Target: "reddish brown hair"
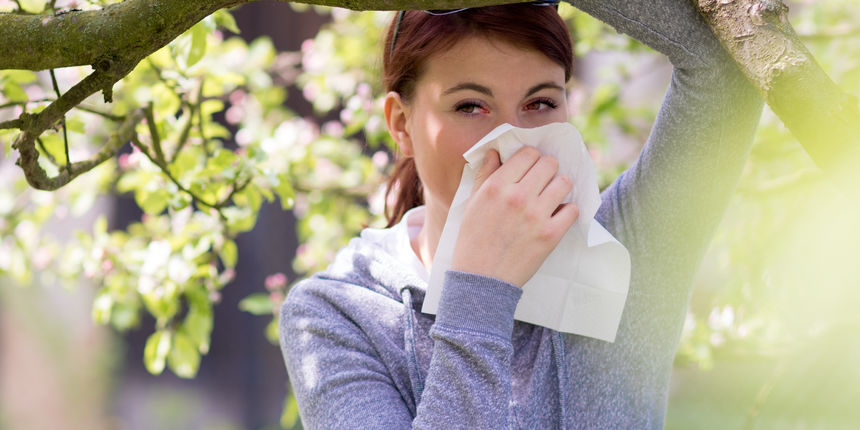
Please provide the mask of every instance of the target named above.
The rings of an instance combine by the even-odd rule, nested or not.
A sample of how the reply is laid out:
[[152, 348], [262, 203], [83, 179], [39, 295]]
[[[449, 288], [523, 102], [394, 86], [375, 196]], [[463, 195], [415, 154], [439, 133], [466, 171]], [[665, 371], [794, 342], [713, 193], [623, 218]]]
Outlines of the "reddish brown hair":
[[[519, 47], [536, 50], [564, 68], [566, 81], [570, 78], [573, 58], [571, 41], [566, 25], [554, 8], [521, 3], [509, 5], [474, 8], [446, 15], [431, 15], [422, 11], [404, 11], [397, 26], [398, 15], [395, 16], [388, 28], [383, 57], [383, 81], [387, 91], [396, 91], [407, 104], [414, 92], [415, 85], [422, 74], [427, 59], [436, 53], [450, 48], [465, 37], [478, 35], [506, 42]], [[386, 212], [389, 227], [397, 224], [408, 210], [423, 204], [423, 189], [413, 159], [409, 157], [402, 157], [398, 161], [389, 180], [386, 195]], [[392, 208], [388, 206], [389, 196], [395, 192], [397, 197]], [[392, 52], [392, 39], [397, 29], [395, 45]]]

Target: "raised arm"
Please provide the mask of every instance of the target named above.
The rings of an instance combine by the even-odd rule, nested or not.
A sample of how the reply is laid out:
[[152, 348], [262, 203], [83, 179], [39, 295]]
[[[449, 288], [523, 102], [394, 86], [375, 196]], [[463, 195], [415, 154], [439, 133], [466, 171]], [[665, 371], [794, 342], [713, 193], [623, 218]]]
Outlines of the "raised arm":
[[[659, 286], [668, 284], [667, 274], [687, 287], [712, 233], [721, 217], [745, 163], [760, 114], [762, 101], [721, 47], [690, 0], [658, 0], [638, 1], [616, 0], [573, 0], [572, 4], [668, 56], [674, 67], [671, 83], [646, 144], [638, 160], [603, 193], [603, 204], [597, 216], [634, 254], [634, 268], [648, 268], [650, 277], [664, 282], [643, 282], [642, 286]], [[648, 293], [658, 293], [670, 291], [644, 291]]]

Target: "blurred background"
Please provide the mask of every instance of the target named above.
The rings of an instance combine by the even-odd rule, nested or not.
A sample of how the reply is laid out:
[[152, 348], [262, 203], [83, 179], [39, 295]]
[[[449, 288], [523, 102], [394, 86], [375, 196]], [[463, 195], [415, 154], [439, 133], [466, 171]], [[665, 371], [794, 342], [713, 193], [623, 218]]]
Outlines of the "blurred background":
[[[325, 266], [335, 251], [362, 227], [382, 224], [382, 186], [395, 152], [381, 121], [379, 70], [380, 33], [393, 14], [310, 7], [261, 0], [209, 18], [145, 61], [116, 87], [116, 103], [107, 106], [95, 97], [85, 102], [93, 110], [121, 115], [141, 103], [154, 106], [159, 134], [174, 143], [174, 175], [203, 183], [196, 196], [220, 196], [218, 186], [235, 189], [246, 171], [257, 174], [225, 210], [204, 210], [171, 184], [145, 154], [126, 146], [115, 159], [52, 194], [28, 188], [10, 147], [15, 133], [0, 131], [0, 429], [301, 429], [277, 344], [273, 314], [292, 282]], [[743, 177], [698, 274], [675, 364], [666, 428], [675, 429], [860, 429], [860, 342], [858, 242], [860, 231], [856, 178], [830, 178], [821, 173], [767, 106]], [[575, 75], [570, 83], [571, 121], [581, 130], [599, 171], [601, 188], [607, 185], [636, 158], [647, 135], [672, 71], [666, 59], [565, 4], [559, 8], [577, 42]], [[789, 1], [791, 23], [829, 76], [850, 94], [860, 95], [860, 8], [850, 0]], [[39, 109], [54, 94], [48, 72], [0, 71], [0, 121], [16, 117], [24, 109]], [[109, 116], [76, 109], [66, 119], [73, 156], [91, 154], [111, 127]], [[47, 2], [0, 0], [0, 11], [43, 11]], [[59, 88], [68, 88], [89, 72], [88, 68], [56, 69]], [[45, 135], [41, 150], [48, 155], [62, 147], [62, 133], [56, 130]], [[53, 8], [97, 8], [113, 1], [56, 1]], [[187, 150], [206, 154], [203, 168], [179, 155]], [[144, 263], [165, 251], [163, 270]]]

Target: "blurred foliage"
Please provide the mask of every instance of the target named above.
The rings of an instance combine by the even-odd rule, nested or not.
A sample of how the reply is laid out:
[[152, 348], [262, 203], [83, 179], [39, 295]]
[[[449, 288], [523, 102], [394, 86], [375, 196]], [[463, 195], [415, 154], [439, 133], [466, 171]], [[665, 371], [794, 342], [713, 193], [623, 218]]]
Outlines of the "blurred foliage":
[[[296, 215], [300, 244], [293, 267], [300, 274], [322, 270], [341, 246], [364, 226], [382, 226], [383, 178], [395, 151], [382, 121], [379, 54], [381, 33], [393, 14], [313, 7], [319, 13], [330, 14], [332, 20], [296, 52], [277, 52], [265, 36], [248, 43], [230, 34], [239, 32], [229, 11], [218, 11], [148, 58], [116, 86], [112, 105], [92, 96], [65, 118], [72, 161], [95, 153], [123, 114], [144, 106], [153, 113], [138, 129], [133, 148], [54, 193], [31, 190], [14, 164], [13, 130], [0, 130], [0, 272], [21, 284], [65, 282], [72, 286], [83, 276], [100, 286], [93, 305], [93, 320], [123, 331], [139, 325], [144, 312], [156, 320], [142, 357], [149, 371], [157, 374], [168, 368], [180, 377], [193, 377], [209, 348], [213, 308], [233, 276], [238, 257], [235, 236], [254, 227], [262, 203], [276, 201]], [[771, 401], [767, 387], [779, 386], [797, 362], [820, 371], [819, 362], [802, 351], [831, 347], [803, 339], [832, 339], [835, 346], [845, 339], [828, 335], [858, 326], [856, 281], [857, 227], [858, 201], [845, 196], [854, 184], [838, 185], [823, 177], [775, 116], [766, 110], [750, 160], [698, 278], [676, 364], [694, 363], [705, 369], [724, 357], [768, 357], [781, 363], [749, 410], [760, 410]], [[604, 51], [623, 52], [638, 62], [612, 62], [598, 71], [598, 82], [586, 84], [576, 75], [570, 84], [571, 121], [580, 129], [598, 166], [601, 186], [607, 186], [633, 159], [647, 136], [657, 106], [634, 104], [624, 90], [637, 76], [636, 64], [661, 64], [660, 56], [565, 3], [559, 13], [570, 23], [580, 59]], [[791, 20], [821, 65], [847, 92], [860, 95], [860, 11], [848, 0], [790, 2]], [[47, 72], [0, 71], [0, 121], [42, 109], [55, 97]], [[109, 229], [103, 217], [91, 229], [63, 238], [44, 228], [89, 211], [102, 195], [131, 195], [145, 215], [124, 229]], [[242, 310], [271, 317], [266, 336], [277, 343], [276, 311], [289, 286], [284, 274], [271, 274], [259, 291], [240, 302]], [[41, 136], [41, 165], [53, 175], [65, 157], [61, 128]], [[19, 6], [32, 13], [97, 8], [112, 1], [21, 1]], [[296, 86], [317, 111], [314, 118], [300, 118], [284, 106], [288, 86]], [[67, 88], [89, 73], [84, 67], [56, 70], [61, 88]], [[290, 428], [297, 420], [295, 403], [287, 398], [282, 425]], [[15, 10], [17, 3], [0, 0], [0, 13]]]

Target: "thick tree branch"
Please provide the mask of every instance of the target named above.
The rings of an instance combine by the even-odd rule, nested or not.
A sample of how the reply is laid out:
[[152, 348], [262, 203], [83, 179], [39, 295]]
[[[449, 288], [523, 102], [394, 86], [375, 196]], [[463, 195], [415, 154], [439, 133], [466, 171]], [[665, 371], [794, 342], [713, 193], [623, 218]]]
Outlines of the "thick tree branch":
[[860, 145], [860, 111], [856, 97], [845, 93], [827, 76], [804, 45], [787, 20], [788, 8], [778, 0], [697, 0], [700, 10], [718, 38], [748, 78], [759, 90], [766, 101], [820, 167], [829, 169], [844, 160], [856, 160]]
[[[203, 18], [220, 9], [252, 2], [256, 0], [127, 0], [96, 11], [73, 11], [54, 16], [36, 15], [0, 14], [0, 69], [23, 69], [34, 70], [96, 64], [104, 58], [141, 59], [165, 45]], [[441, 0], [308, 0], [301, 3], [343, 7], [351, 9], [362, 10], [436, 9], [516, 2], [518, 0], [471, 0], [467, 1]]]

